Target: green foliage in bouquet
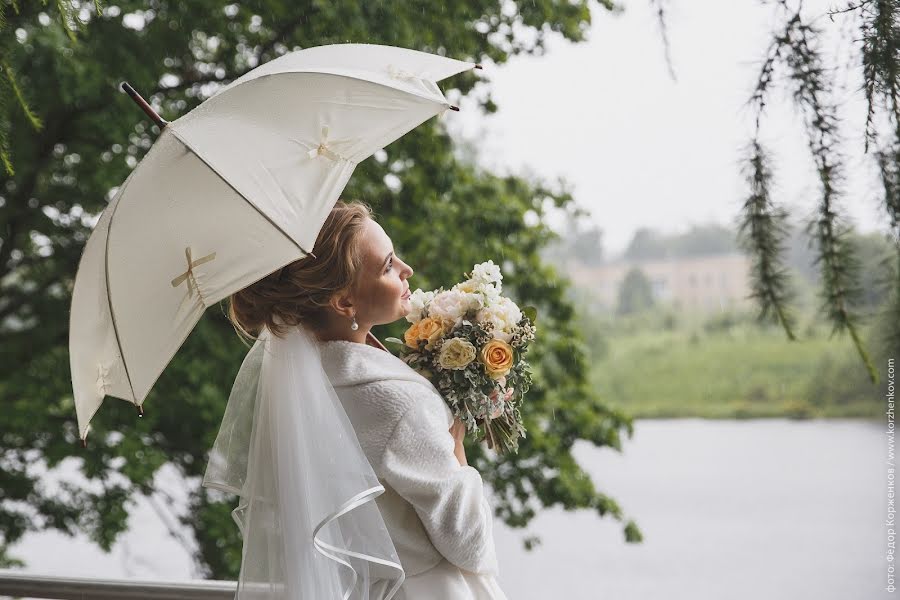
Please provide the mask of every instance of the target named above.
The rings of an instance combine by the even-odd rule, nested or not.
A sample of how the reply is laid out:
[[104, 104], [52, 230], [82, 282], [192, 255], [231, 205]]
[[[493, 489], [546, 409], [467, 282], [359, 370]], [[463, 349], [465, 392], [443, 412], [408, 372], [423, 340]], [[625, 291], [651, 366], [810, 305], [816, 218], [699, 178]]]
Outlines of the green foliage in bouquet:
[[[489, 447], [499, 452], [518, 451], [518, 438], [526, 436], [521, 410], [525, 394], [532, 385], [532, 373], [529, 363], [524, 359], [529, 343], [535, 339], [535, 327], [533, 321], [523, 309], [521, 318], [510, 333], [511, 368], [499, 379], [491, 376], [483, 363], [475, 358], [489, 341], [494, 339], [494, 322], [477, 322], [477, 310], [469, 308], [461, 317], [461, 323], [450, 330], [446, 336], [436, 341], [431, 349], [426, 339], [415, 340], [416, 348], [397, 338], [387, 340], [401, 344], [399, 351], [401, 358], [433, 383], [442, 395], [453, 413], [465, 423], [469, 431], [476, 431], [478, 441], [486, 440]], [[475, 355], [455, 368], [444, 368], [441, 359], [443, 351], [451, 346], [460, 347], [466, 350], [473, 349]], [[528, 307], [532, 315], [536, 315], [536, 309]]]

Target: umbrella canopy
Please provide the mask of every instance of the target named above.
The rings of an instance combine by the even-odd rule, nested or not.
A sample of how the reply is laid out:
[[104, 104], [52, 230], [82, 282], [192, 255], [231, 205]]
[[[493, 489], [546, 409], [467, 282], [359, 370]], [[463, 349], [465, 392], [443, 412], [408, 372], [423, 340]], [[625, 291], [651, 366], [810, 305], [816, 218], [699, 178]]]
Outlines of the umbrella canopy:
[[75, 280], [70, 317], [70, 363], [80, 438], [85, 440], [91, 419], [107, 394], [141, 406], [152, 387], [207, 307], [311, 252], [318, 233], [358, 163], [428, 119], [451, 107], [435, 82], [478, 65], [404, 48], [364, 44], [338, 44], [295, 51], [250, 71], [182, 117], [166, 125], [152, 148], [127, 178], [103, 212], [84, 249]]

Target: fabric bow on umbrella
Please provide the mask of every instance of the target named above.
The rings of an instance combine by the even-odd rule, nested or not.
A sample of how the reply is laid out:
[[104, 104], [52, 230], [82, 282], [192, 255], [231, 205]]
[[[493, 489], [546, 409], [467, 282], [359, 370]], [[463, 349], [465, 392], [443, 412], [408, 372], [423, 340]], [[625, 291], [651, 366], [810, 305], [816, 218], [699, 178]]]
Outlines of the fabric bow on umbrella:
[[70, 363], [80, 439], [85, 440], [91, 419], [107, 394], [141, 406], [152, 387], [207, 307], [311, 252], [318, 233], [358, 163], [428, 119], [452, 108], [435, 82], [479, 65], [407, 49], [367, 44], [338, 44], [298, 50], [253, 69], [177, 120], [163, 125], [160, 137], [122, 185], [104, 211], [85, 247], [75, 280], [70, 319]]

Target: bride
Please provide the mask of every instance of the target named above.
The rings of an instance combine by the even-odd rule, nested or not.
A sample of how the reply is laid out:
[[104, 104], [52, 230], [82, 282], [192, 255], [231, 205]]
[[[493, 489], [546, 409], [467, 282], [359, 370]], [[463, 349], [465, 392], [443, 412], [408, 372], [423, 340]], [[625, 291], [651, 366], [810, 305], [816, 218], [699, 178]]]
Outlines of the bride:
[[240, 334], [256, 341], [240, 367], [202, 485], [240, 495], [240, 503], [233, 513], [244, 540], [237, 597], [323, 599], [328, 598], [506, 600], [497, 582], [499, 571], [493, 537], [492, 512], [479, 472], [467, 463], [463, 443], [466, 428], [452, 413], [431, 383], [390, 352], [370, 333], [371, 326], [394, 322], [408, 314], [411, 268], [395, 254], [392, 243], [365, 203], [338, 201], [321, 228], [312, 254], [290, 264], [230, 296], [228, 317]]

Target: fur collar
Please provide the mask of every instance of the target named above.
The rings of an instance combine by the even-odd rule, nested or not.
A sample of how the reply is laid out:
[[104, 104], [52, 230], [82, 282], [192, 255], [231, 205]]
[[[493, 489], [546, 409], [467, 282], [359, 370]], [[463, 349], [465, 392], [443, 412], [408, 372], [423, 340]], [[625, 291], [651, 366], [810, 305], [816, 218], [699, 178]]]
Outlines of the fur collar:
[[385, 380], [405, 380], [423, 384], [433, 389], [431, 382], [416, 371], [402, 360], [390, 352], [366, 344], [342, 340], [317, 342], [321, 353], [323, 366], [329, 379], [334, 387], [353, 386]]

